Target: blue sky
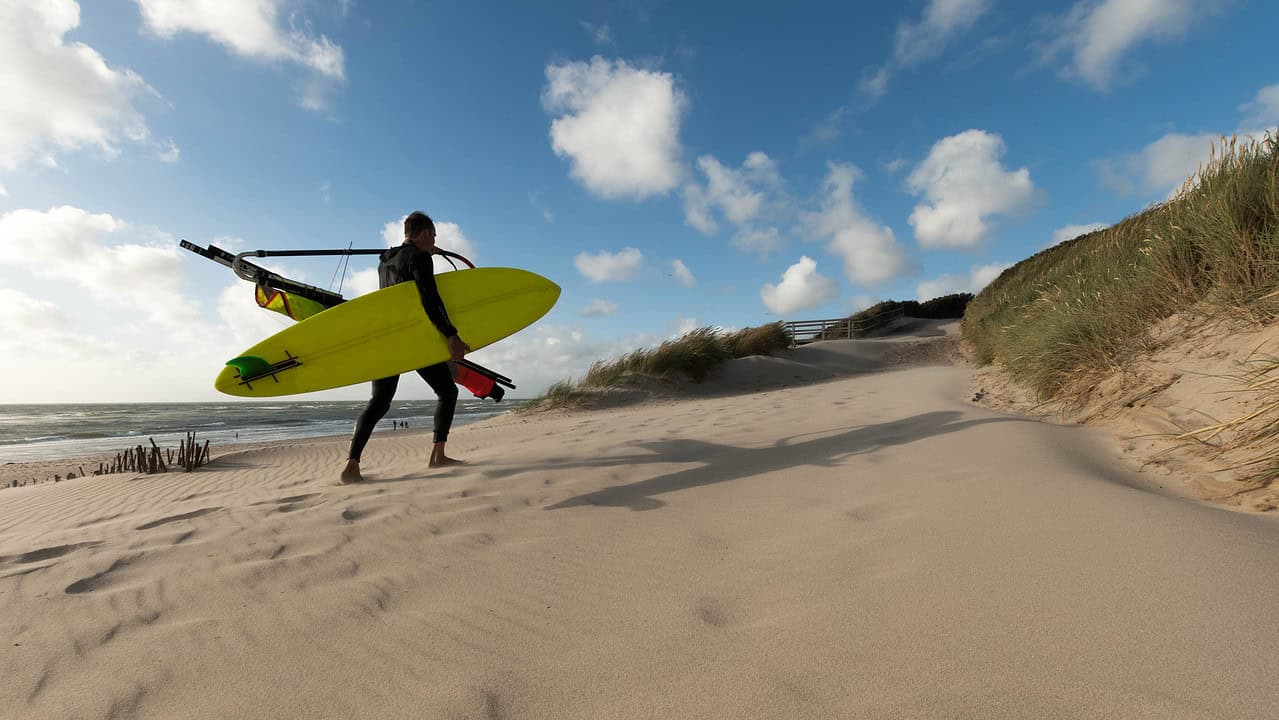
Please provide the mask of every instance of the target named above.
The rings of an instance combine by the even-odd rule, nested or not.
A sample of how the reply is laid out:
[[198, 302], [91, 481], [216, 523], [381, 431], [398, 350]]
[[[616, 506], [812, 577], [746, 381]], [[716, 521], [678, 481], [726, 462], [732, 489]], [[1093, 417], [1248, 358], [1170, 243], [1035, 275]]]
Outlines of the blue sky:
[[[1196, 168], [1219, 133], [1259, 132], [1279, 125], [1279, 54], [1272, 41], [1279, 4], [1257, 0], [920, 0], [898, 3], [742, 3], [732, 5], [635, 0], [550, 3], [373, 2], [369, 0], [39, 0], [0, 3], [0, 305], [0, 402], [218, 400], [211, 382], [225, 360], [288, 323], [254, 306], [251, 288], [223, 268], [177, 248], [179, 238], [233, 249], [375, 247], [399, 241], [401, 217], [418, 208], [437, 219], [441, 246], [462, 251], [480, 265], [521, 267], [547, 276], [564, 289], [558, 306], [538, 324], [474, 356], [517, 380], [523, 397], [585, 370], [591, 363], [707, 325], [736, 328], [778, 320], [840, 317], [874, 302], [978, 290], [1005, 267], [1065, 237], [1119, 220], [1168, 195]], [[335, 259], [275, 263], [290, 276], [329, 286]], [[341, 289], [349, 296], [376, 288], [373, 260], [354, 261]], [[363, 398], [366, 387], [324, 393], [325, 398]], [[404, 398], [430, 396], [418, 383], [404, 383]]]

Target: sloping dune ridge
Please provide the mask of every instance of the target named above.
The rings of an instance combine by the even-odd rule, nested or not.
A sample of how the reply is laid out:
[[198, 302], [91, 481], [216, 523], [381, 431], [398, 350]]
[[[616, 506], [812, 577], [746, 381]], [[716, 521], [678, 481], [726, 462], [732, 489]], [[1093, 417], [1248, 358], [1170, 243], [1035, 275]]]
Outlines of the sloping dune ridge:
[[[347, 441], [334, 438], [225, 454], [194, 474], [92, 477], [7, 490], [0, 499], [0, 718], [1027, 718], [1272, 719], [1279, 707], [1279, 628], [1272, 609], [1279, 594], [1279, 524], [1269, 515], [1243, 513], [1184, 499], [1121, 463], [1113, 440], [1092, 429], [1049, 424], [973, 404], [970, 367], [941, 364], [948, 350], [896, 338], [818, 344], [775, 358], [737, 360], [693, 395], [597, 410], [509, 415], [456, 429], [449, 447], [468, 464], [439, 472], [426, 469], [429, 435], [403, 432], [376, 434], [365, 455], [365, 484], [335, 484]], [[954, 325], [931, 324], [906, 338], [953, 337]]]

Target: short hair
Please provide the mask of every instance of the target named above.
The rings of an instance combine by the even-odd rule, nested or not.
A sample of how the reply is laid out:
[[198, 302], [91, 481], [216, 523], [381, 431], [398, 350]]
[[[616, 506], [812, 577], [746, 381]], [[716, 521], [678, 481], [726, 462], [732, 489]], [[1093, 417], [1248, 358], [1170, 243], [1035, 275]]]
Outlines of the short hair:
[[405, 218], [404, 225], [405, 238], [410, 239], [415, 237], [423, 231], [427, 229], [434, 231], [435, 227], [431, 217], [420, 211], [414, 211]]

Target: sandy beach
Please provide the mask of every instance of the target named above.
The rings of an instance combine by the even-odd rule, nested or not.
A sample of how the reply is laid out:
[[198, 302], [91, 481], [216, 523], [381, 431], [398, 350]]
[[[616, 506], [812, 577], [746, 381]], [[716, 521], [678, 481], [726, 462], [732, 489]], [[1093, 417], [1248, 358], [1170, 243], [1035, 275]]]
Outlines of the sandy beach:
[[197, 473], [92, 477], [0, 491], [0, 635], [4, 640], [0, 716], [18, 718], [870, 718], [1271, 719], [1279, 706], [1279, 624], [1279, 524], [1272, 514], [1250, 514], [1190, 500], [1129, 468], [1110, 436], [994, 411], [971, 402], [970, 367], [884, 365], [901, 351], [891, 342], [845, 341], [795, 350], [803, 364], [763, 358], [738, 361], [696, 395], [602, 409], [505, 416], [456, 429], [448, 447], [468, 464], [438, 472], [426, 468], [429, 436], [419, 432], [377, 433], [365, 454], [365, 484], [337, 485], [345, 438], [286, 443], [222, 455]]

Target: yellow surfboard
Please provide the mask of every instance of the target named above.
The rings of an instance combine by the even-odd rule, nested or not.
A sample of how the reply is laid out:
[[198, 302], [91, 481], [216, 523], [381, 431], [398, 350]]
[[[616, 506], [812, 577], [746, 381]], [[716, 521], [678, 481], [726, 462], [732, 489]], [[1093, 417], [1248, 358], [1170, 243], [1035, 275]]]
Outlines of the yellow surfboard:
[[[403, 373], [450, 359], [445, 339], [426, 316], [414, 282], [407, 282], [361, 296], [303, 320], [258, 343], [228, 363], [215, 380], [216, 389], [231, 396], [268, 397], [305, 393], [335, 388]], [[551, 309], [560, 295], [560, 287], [543, 277], [521, 269], [485, 267], [448, 272], [436, 276], [437, 287], [459, 336], [475, 351], [531, 325]]]

